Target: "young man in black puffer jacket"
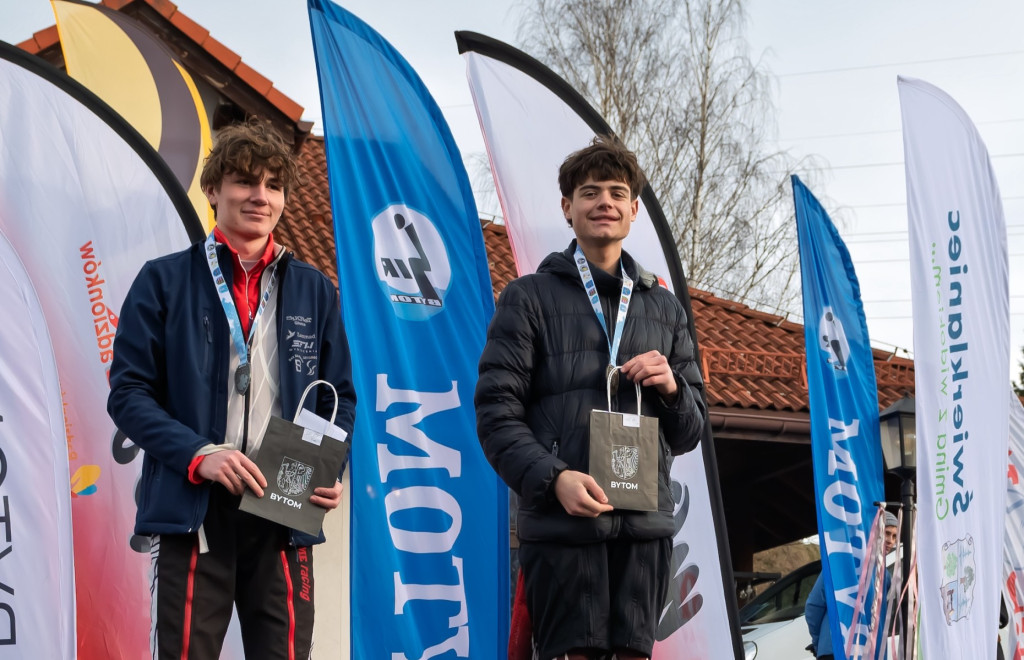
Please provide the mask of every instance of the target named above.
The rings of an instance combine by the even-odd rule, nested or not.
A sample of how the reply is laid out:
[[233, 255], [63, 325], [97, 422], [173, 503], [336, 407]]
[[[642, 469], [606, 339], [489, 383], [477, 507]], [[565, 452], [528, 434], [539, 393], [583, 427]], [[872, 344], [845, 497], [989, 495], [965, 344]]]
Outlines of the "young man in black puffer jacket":
[[[476, 399], [479, 438], [492, 467], [521, 498], [518, 516], [519, 554], [538, 658], [600, 659], [613, 651], [620, 660], [649, 657], [669, 581], [673, 505], [669, 474], [672, 457], [693, 449], [701, 438], [706, 412], [700, 392], [702, 383], [683, 305], [621, 248], [636, 217], [644, 177], [634, 154], [613, 138], [596, 138], [591, 145], [569, 156], [559, 170], [563, 214], [577, 237], [565, 251], [549, 254], [535, 273], [512, 281], [501, 295], [480, 362]], [[606, 408], [606, 374], [610, 366], [620, 366], [623, 379], [642, 385], [642, 414], [658, 418], [660, 446], [657, 512], [615, 511], [594, 479], [588, 475], [590, 414]], [[636, 413], [634, 387], [618, 386], [613, 408]], [[586, 292], [591, 286], [598, 294], [594, 304]]]

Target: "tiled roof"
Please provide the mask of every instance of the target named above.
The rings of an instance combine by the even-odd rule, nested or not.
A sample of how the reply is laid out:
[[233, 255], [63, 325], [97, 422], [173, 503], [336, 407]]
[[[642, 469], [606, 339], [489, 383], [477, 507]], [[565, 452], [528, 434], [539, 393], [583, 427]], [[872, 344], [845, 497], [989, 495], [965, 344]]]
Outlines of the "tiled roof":
[[300, 259], [314, 265], [329, 276], [337, 286], [337, 270], [333, 218], [330, 203], [324, 142], [323, 137], [310, 134], [303, 142], [298, 157], [299, 171], [305, 183], [290, 194], [284, 214], [275, 231], [275, 241], [293, 250]]
[[488, 256], [488, 263], [495, 300], [508, 282], [515, 278], [517, 274], [505, 225], [483, 220], [483, 233], [486, 251]]
[[[207, 30], [178, 10], [176, 5], [168, 0], [102, 0], [99, 4], [116, 11], [121, 11], [133, 4], [139, 3], [147, 5], [164, 17], [175, 27], [217, 61], [231, 71], [242, 81], [263, 97], [293, 122], [300, 123], [303, 107], [276, 89], [271, 82], [242, 61], [240, 56], [212, 37]], [[59, 40], [57, 29], [54, 25], [35, 33], [33, 37], [18, 44], [18, 47], [34, 55], [39, 55], [42, 51], [58, 44]]]
[[[787, 320], [783, 317], [755, 310], [743, 304], [719, 298], [707, 292], [690, 288], [691, 301], [702, 358], [702, 369], [706, 378], [709, 404], [748, 409], [805, 412], [809, 411], [805, 365], [805, 349], [804, 326]], [[874, 356], [880, 410], [886, 408], [908, 392], [913, 394], [914, 380], [913, 361], [875, 349]]]

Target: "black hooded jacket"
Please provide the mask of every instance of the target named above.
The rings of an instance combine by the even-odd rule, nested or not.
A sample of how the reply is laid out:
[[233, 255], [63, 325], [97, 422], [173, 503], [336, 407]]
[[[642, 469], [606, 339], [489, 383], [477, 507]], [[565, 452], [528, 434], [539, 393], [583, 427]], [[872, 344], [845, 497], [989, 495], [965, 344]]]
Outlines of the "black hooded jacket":
[[[673, 535], [672, 502], [669, 474], [672, 457], [694, 449], [701, 437], [707, 413], [699, 391], [703, 386], [683, 305], [623, 251], [622, 264], [635, 283], [616, 363], [620, 365], [637, 355], [656, 349], [667, 357], [680, 389], [674, 404], [666, 405], [653, 387], [642, 388], [642, 414], [658, 418], [661, 453], [659, 476], [659, 512], [610, 512], [593, 519], [569, 515], [554, 496], [553, 481], [565, 468], [587, 473], [589, 458], [589, 419], [592, 409], [606, 409], [605, 373], [609, 360], [608, 342], [581, 282], [573, 257], [577, 245], [574, 240], [567, 250], [547, 256], [536, 273], [512, 280], [500, 296], [479, 365], [479, 378], [475, 395], [478, 435], [487, 458], [504, 481], [521, 497], [517, 531], [522, 541], [584, 543], [619, 537], [649, 539]], [[592, 267], [607, 322], [613, 326], [621, 284], [619, 279]], [[611, 403], [616, 411], [636, 412], [634, 387], [620, 385]]]

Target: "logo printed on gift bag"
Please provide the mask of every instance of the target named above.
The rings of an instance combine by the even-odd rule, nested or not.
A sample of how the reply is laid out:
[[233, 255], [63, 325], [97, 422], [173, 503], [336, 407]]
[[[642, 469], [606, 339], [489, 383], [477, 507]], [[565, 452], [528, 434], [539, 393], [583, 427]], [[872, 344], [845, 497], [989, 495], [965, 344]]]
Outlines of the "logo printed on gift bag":
[[305, 492], [309, 485], [313, 471], [312, 467], [289, 457], [284, 457], [277, 475], [277, 484], [284, 495], [293, 496], [300, 495]]
[[611, 455], [611, 465], [613, 473], [616, 477], [626, 480], [631, 479], [636, 475], [639, 465], [639, 448], [636, 446], [628, 446], [614, 445]]

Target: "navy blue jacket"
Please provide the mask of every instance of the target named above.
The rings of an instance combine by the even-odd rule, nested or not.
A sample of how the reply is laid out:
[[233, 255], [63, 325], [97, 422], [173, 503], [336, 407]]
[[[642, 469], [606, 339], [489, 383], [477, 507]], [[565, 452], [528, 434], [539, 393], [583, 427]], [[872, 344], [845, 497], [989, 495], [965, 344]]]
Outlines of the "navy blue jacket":
[[[196, 531], [205, 518], [211, 484], [194, 485], [188, 479], [188, 467], [198, 449], [210, 443], [223, 444], [226, 426], [228, 390], [233, 385], [228, 373], [231, 341], [224, 309], [218, 297], [201, 242], [188, 249], [145, 263], [124, 300], [115, 340], [107, 410], [116, 426], [144, 451], [135, 533], [140, 534], [186, 533]], [[280, 370], [280, 402], [284, 417], [291, 419], [307, 384], [319, 378], [335, 384], [339, 398], [336, 424], [351, 434], [354, 422], [355, 399], [349, 350], [341, 316], [337, 288], [319, 271], [285, 253], [278, 262], [277, 323]], [[326, 388], [317, 388], [317, 398], [308, 395], [304, 406], [329, 419], [334, 399]], [[314, 537], [292, 530], [292, 542], [300, 546], [324, 541], [323, 534]], [[288, 340], [293, 334], [313, 335], [314, 351]], [[218, 245], [218, 259], [223, 265], [233, 258], [226, 246]], [[233, 268], [222, 269], [230, 290]]]

